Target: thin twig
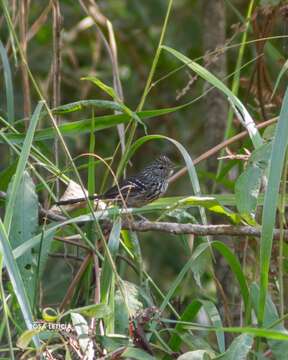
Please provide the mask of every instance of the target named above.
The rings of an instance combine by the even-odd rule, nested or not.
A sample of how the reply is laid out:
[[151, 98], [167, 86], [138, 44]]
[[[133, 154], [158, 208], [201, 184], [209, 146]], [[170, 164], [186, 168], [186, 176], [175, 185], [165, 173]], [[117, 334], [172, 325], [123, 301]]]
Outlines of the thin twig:
[[[208, 158], [221, 150], [226, 147], [244, 138], [248, 135], [248, 131], [244, 131], [222, 142], [201, 155], [193, 161], [194, 166], [195, 165]], [[171, 177], [169, 180], [169, 183], [176, 181], [176, 180], [184, 175], [187, 171], [187, 167], [185, 166]], [[278, 121], [278, 117], [274, 118], [270, 119], [257, 125], [256, 124], [257, 129], [260, 129], [268, 126]]]
[[73, 279], [67, 291], [65, 296], [60, 305], [60, 311], [64, 310], [68, 304], [69, 304], [72, 299], [73, 293], [77, 284], [78, 284], [90, 261], [91, 259], [91, 253], [87, 254], [80, 267], [77, 273]]

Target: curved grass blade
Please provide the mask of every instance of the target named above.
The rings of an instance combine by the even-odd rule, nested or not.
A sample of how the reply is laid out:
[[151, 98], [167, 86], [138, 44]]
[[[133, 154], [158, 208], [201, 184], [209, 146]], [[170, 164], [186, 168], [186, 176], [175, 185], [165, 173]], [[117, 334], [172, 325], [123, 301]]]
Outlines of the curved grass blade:
[[239, 119], [247, 130], [253, 144], [255, 148], [258, 148], [263, 142], [254, 122], [249, 114], [247, 110], [242, 103], [225, 84], [205, 68], [200, 65], [187, 57], [181, 53], [170, 47], [166, 46], [162, 46], [162, 48], [169, 52], [185, 64], [205, 80], [207, 81], [224, 93], [230, 101], [234, 108]]
[[145, 130], [145, 132], [147, 128], [145, 123], [143, 122], [142, 121], [138, 115], [127, 107], [118, 96], [113, 88], [105, 84], [99, 79], [95, 77], [89, 76], [88, 77], [84, 77], [80, 80], [86, 80], [90, 81], [101, 89], [114, 99], [114, 101], [118, 103], [119, 106], [121, 111], [127, 114], [137, 122], [143, 126]]
[[[242, 271], [240, 263], [236, 257], [228, 247], [224, 244], [220, 242], [216, 241], [210, 243], [211, 247], [215, 249], [220, 252], [223, 257], [224, 257], [231, 268], [238, 282], [245, 307], [247, 323], [250, 321], [251, 315], [251, 302], [248, 288], [245, 277]], [[165, 298], [160, 308], [163, 311], [173, 295], [185, 275], [193, 265], [193, 263], [206, 249], [210, 245], [207, 243], [201, 243], [195, 250], [192, 256], [184, 266], [174, 282], [170, 287], [170, 289]]]
[[281, 79], [285, 73], [288, 69], [288, 60], [286, 60], [281, 69], [277, 77], [274, 87], [271, 97], [271, 99], [273, 98], [278, 87]]

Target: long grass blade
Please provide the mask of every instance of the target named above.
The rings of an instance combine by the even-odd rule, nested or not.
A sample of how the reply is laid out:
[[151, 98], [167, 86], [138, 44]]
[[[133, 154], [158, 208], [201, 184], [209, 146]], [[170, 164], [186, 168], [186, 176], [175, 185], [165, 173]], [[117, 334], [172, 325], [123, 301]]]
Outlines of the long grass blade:
[[259, 307], [258, 320], [260, 326], [263, 323], [265, 312], [266, 295], [268, 290], [269, 274], [269, 270], [272, 246], [273, 238], [273, 232], [275, 221], [280, 182], [288, 141], [288, 124], [287, 120], [288, 116], [288, 87], [287, 89], [284, 98], [280, 114], [279, 120], [277, 124], [275, 136], [273, 140], [270, 166], [268, 174], [268, 179], [267, 190], [265, 194], [262, 218], [262, 226], [260, 246], [260, 284]]
[[22, 151], [20, 155], [13, 181], [11, 186], [10, 195], [8, 199], [4, 220], [4, 224], [7, 234], [9, 235], [11, 223], [12, 221], [13, 211], [15, 204], [17, 194], [21, 181], [29, 156], [32, 145], [34, 133], [38, 122], [40, 113], [43, 105], [43, 101], [40, 101], [37, 106], [32, 116], [28, 130], [23, 144]]

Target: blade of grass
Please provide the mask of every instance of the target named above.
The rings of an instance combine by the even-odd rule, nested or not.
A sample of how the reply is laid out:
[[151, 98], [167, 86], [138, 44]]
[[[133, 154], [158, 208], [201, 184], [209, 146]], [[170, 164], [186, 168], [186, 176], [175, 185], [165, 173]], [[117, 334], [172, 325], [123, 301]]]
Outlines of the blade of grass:
[[[58, 130], [61, 132], [62, 136], [70, 136], [83, 134], [90, 133], [91, 129], [91, 119], [86, 119], [78, 121], [61, 124], [58, 126]], [[94, 131], [98, 131], [109, 128], [121, 123], [127, 123], [131, 120], [131, 116], [126, 114], [118, 114], [116, 115], [109, 115], [99, 116], [95, 117], [95, 122]], [[186, 104], [178, 107], [150, 110], [143, 111], [135, 114], [140, 118], [144, 120], [149, 119], [170, 113], [177, 111], [188, 105]], [[51, 127], [42, 130], [36, 131], [35, 136], [35, 141], [49, 140], [54, 138], [56, 133], [55, 128]], [[25, 134], [15, 134], [7, 133], [6, 135], [9, 140], [14, 143], [22, 143], [25, 137]], [[0, 121], [7, 125], [4, 120], [0, 116]], [[0, 139], [0, 143], [4, 141]]]
[[[0, 220], [0, 242], [1, 250], [9, 276], [14, 291], [22, 313], [26, 326], [28, 330], [33, 330], [33, 322], [32, 313], [26, 292], [16, 261], [13, 256], [12, 250], [10, 245], [7, 231], [1, 219]], [[35, 346], [39, 347], [40, 343], [39, 339], [36, 335], [33, 339]]]
[[4, 316], [3, 317], [4, 324], [6, 324], [6, 329], [7, 337], [9, 348], [10, 356], [12, 360], [14, 360], [13, 342], [12, 341], [11, 333], [8, 316], [8, 312], [9, 312], [6, 301], [4, 288], [3, 285], [2, 271], [3, 269], [3, 256], [1, 252], [0, 255], [0, 297], [2, 300], [2, 311]]
[[[232, 84], [232, 92], [235, 96], [239, 96], [238, 95], [240, 80], [240, 71], [242, 64], [247, 38], [250, 20], [252, 12], [254, 5], [254, 0], [251, 0], [248, 7], [246, 18], [246, 29], [242, 35], [241, 44], [239, 50], [236, 64], [235, 69], [235, 73], [233, 77]], [[231, 107], [229, 109], [226, 127], [224, 138], [224, 140], [232, 136], [232, 127], [233, 113]], [[221, 159], [218, 164], [217, 174], [217, 178], [221, 172], [223, 164], [223, 160]]]
[[197, 63], [187, 57], [181, 53], [170, 47], [166, 46], [162, 46], [162, 48], [169, 52], [185, 64], [205, 80], [207, 81], [224, 93], [238, 111], [236, 114], [243, 125], [247, 130], [253, 144], [255, 148], [259, 147], [263, 143], [262, 139], [254, 122], [249, 114], [247, 110], [242, 103], [225, 84], [216, 77], [206, 69]]
[[40, 113], [43, 105], [43, 101], [40, 101], [37, 106], [32, 116], [23, 145], [21, 153], [19, 159], [11, 188], [10, 196], [9, 196], [5, 213], [4, 221], [4, 225], [8, 235], [9, 234], [13, 213], [15, 203], [18, 189], [27, 163], [32, 145], [34, 133], [38, 122]]
[[268, 290], [270, 261], [272, 248], [273, 236], [273, 232], [275, 221], [278, 199], [278, 195], [280, 183], [288, 141], [288, 124], [287, 120], [288, 116], [288, 89], [287, 87], [280, 113], [280, 115], [272, 145], [272, 150], [270, 166], [268, 173], [268, 179], [267, 190], [265, 194], [262, 218], [262, 226], [260, 246], [260, 293], [258, 307], [259, 305], [258, 321], [260, 326], [262, 325], [265, 314], [265, 310], [266, 294]]
[[9, 62], [5, 47], [3, 45], [1, 39], [0, 42], [0, 55], [2, 59], [5, 84], [6, 95], [7, 113], [8, 123], [13, 123], [15, 117], [14, 112], [14, 98], [13, 85], [11, 71]]

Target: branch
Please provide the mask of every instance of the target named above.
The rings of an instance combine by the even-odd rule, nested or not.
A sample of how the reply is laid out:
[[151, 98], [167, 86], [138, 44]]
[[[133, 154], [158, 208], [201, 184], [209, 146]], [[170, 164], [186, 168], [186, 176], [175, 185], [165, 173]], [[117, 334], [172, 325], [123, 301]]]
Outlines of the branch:
[[[146, 221], [122, 221], [122, 229], [123, 229], [141, 232], [154, 231], [163, 232], [177, 235], [184, 234], [191, 234], [201, 236], [208, 236], [206, 235], [217, 236], [225, 235], [234, 236], [246, 236], [261, 237], [261, 227], [245, 226], [229, 225], [225, 224], [215, 225], [185, 224], [168, 222], [153, 222], [144, 220]], [[62, 215], [54, 214], [51, 210], [46, 210], [39, 204], [40, 215], [54, 221], [64, 221], [68, 219]], [[279, 239], [280, 235], [280, 229], [274, 229], [274, 238]], [[109, 221], [105, 220], [105, 228], [111, 228], [113, 224]], [[288, 230], [284, 230], [283, 233], [284, 239], [288, 240]], [[6, 193], [0, 191], [0, 198], [6, 198]]]
[[[126, 229], [141, 232], [153, 231], [164, 232], [172, 234], [192, 234], [201, 236], [212, 235], [246, 236], [261, 237], [261, 227], [258, 228], [250, 226], [239, 226], [222, 224], [220, 225], [210, 225], [188, 224], [184, 224], [165, 222], [155, 222], [145, 221], [129, 222], [125, 221], [122, 225], [122, 229]], [[280, 229], [274, 229], [274, 237], [279, 239], [280, 233]], [[284, 230], [284, 238], [288, 240], [288, 230]], [[111, 222], [109, 226], [112, 226]]]

